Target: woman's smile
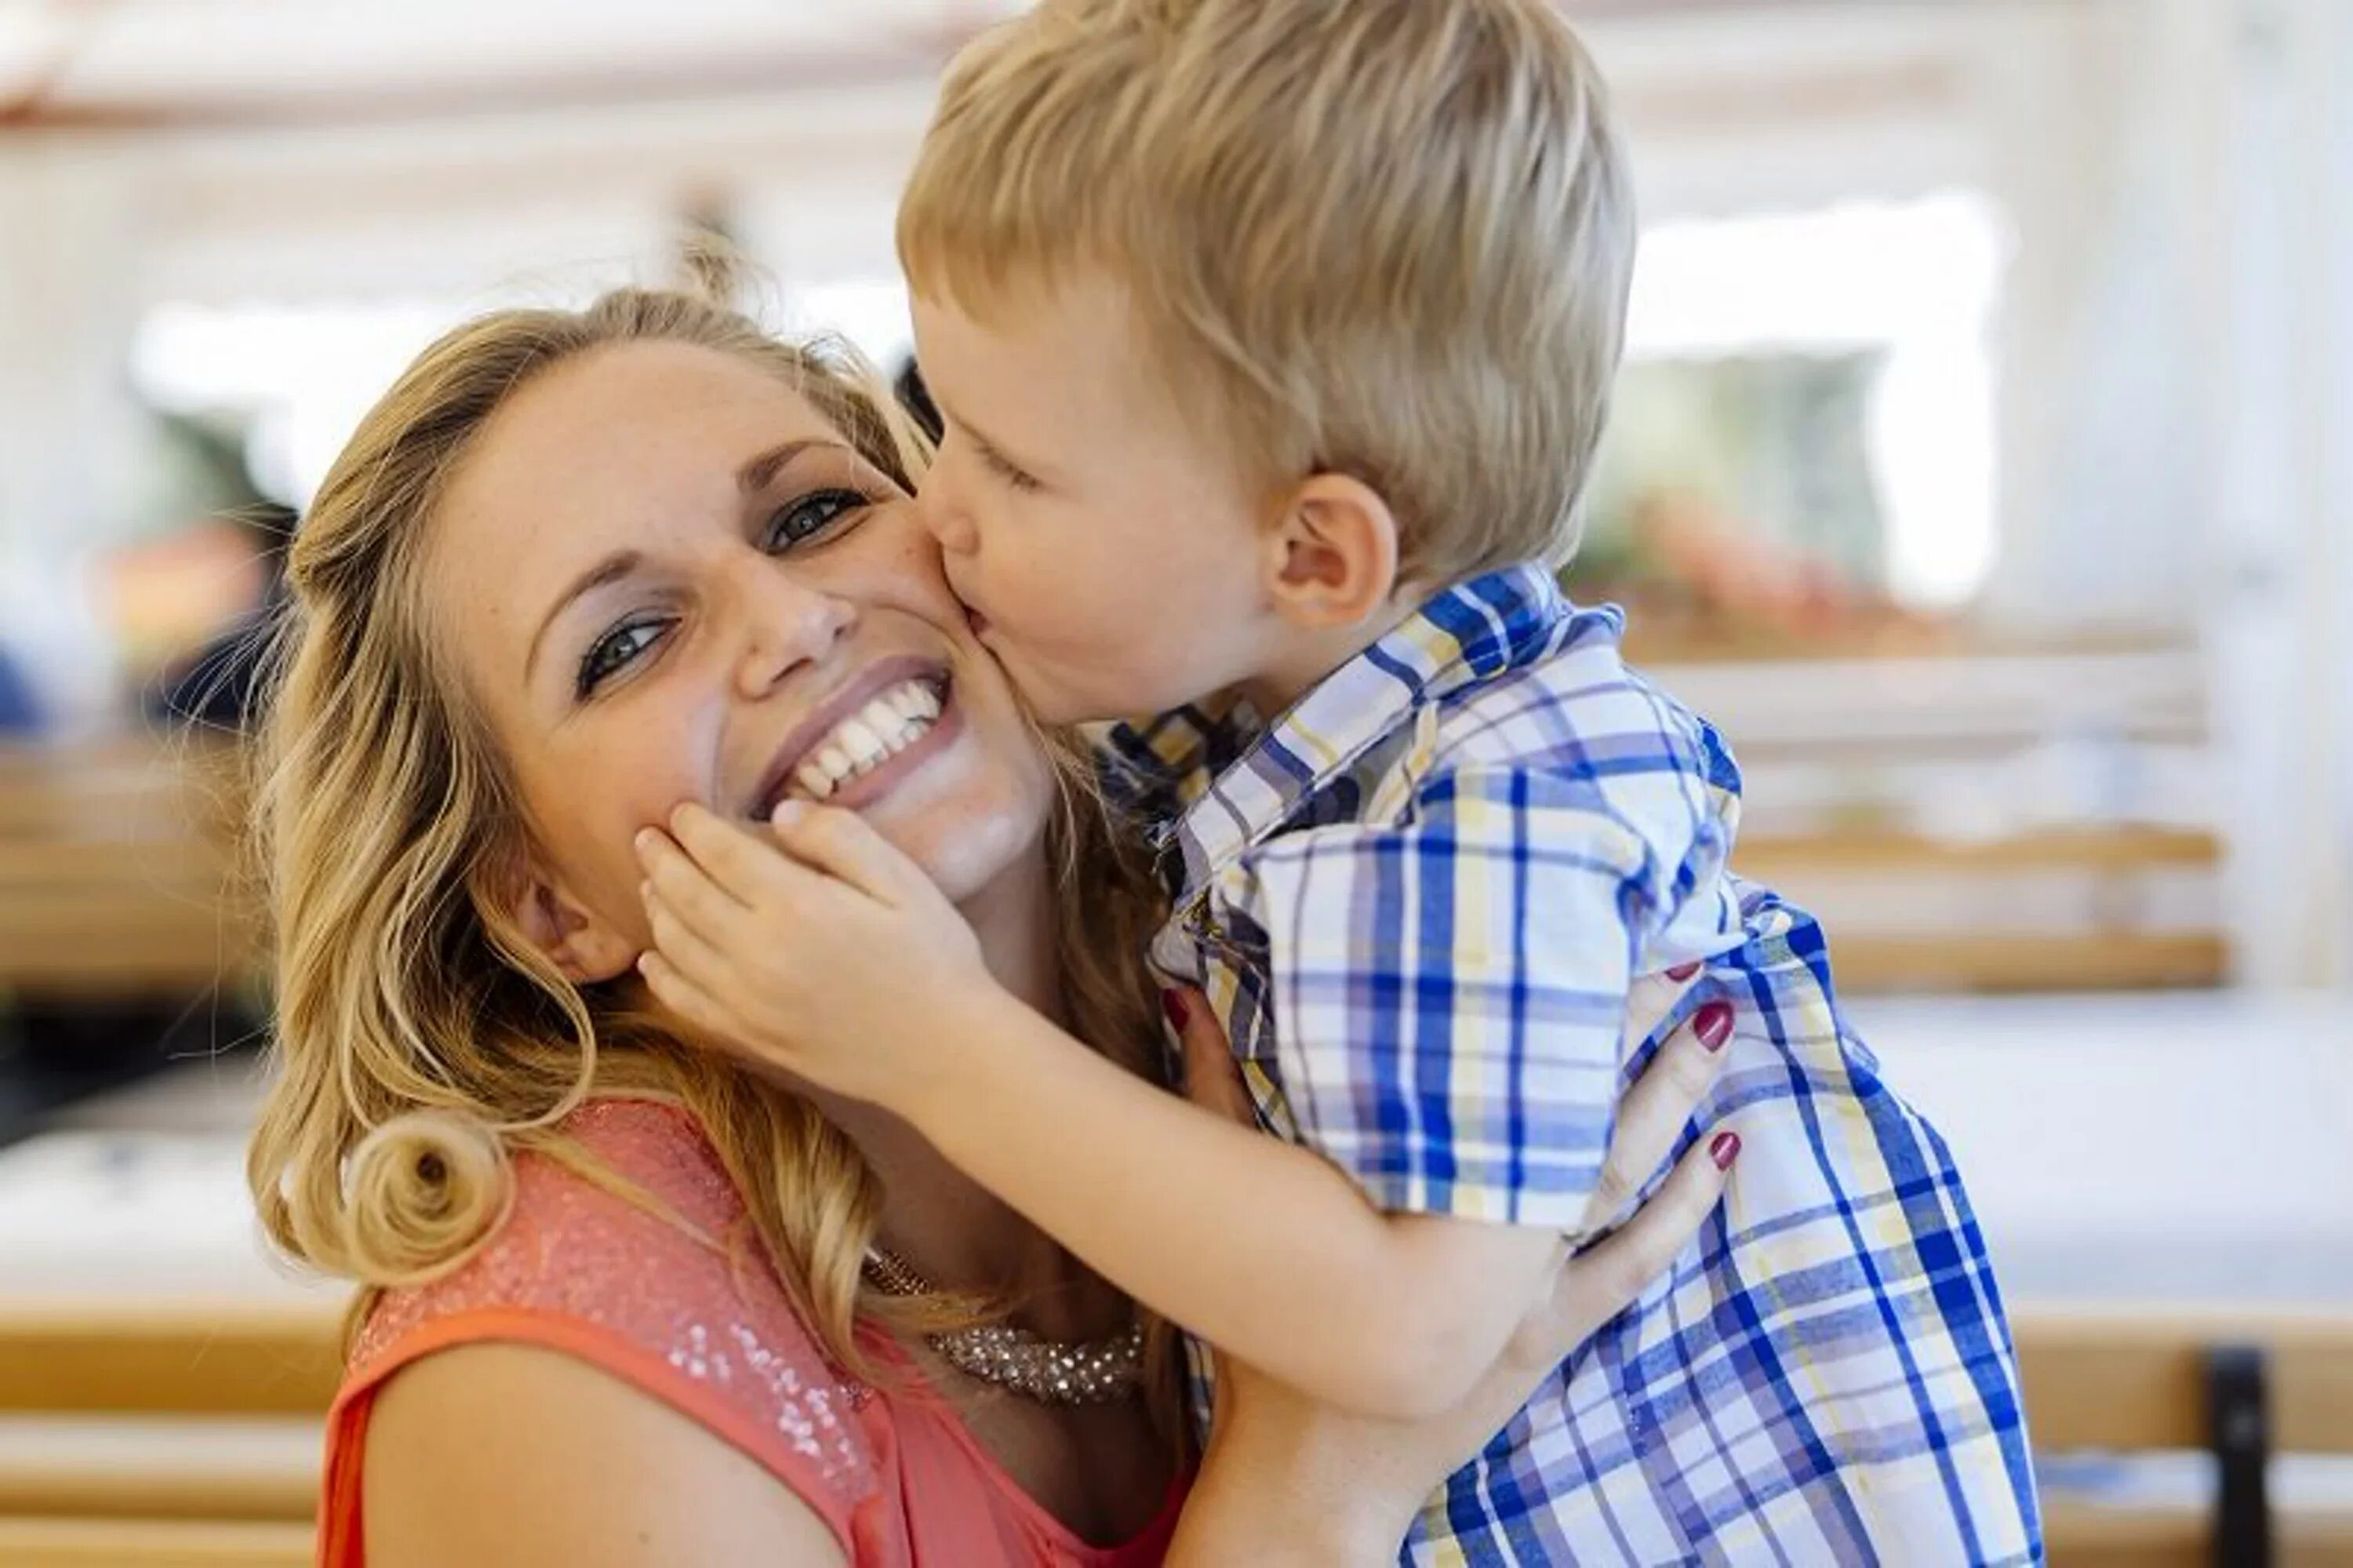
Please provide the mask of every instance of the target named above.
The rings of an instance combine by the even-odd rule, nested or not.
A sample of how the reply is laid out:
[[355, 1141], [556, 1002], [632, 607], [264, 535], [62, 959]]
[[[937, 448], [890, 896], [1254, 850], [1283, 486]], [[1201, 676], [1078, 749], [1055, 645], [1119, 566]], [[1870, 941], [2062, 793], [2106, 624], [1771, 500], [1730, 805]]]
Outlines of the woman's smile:
[[901, 656], [876, 662], [828, 700], [785, 741], [752, 803], [752, 816], [764, 820], [786, 798], [858, 810], [881, 801], [904, 779], [955, 746], [964, 734], [964, 718], [952, 676], [944, 663]]

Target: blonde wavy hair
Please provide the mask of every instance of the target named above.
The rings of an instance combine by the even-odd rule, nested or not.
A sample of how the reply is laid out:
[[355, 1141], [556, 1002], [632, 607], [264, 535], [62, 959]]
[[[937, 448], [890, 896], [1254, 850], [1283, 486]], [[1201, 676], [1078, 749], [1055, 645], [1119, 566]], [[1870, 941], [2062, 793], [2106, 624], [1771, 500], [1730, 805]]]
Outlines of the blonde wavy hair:
[[[564, 1137], [562, 1120], [593, 1094], [618, 1092], [671, 1099], [696, 1117], [746, 1203], [756, 1237], [703, 1237], [740, 1257], [744, 1240], [757, 1241], [822, 1344], [845, 1370], [872, 1375], [852, 1336], [861, 1313], [907, 1331], [976, 1319], [1008, 1306], [960, 1297], [895, 1302], [861, 1283], [883, 1194], [853, 1143], [808, 1103], [662, 1031], [623, 983], [575, 988], [527, 938], [506, 910], [532, 832], [498, 746], [432, 626], [421, 572], [436, 506], [485, 424], [518, 390], [557, 366], [606, 345], [653, 339], [705, 347], [764, 368], [807, 398], [876, 467], [910, 490], [927, 452], [886, 391], [842, 349], [778, 343], [744, 317], [689, 293], [627, 289], [578, 311], [507, 310], [462, 324], [426, 350], [368, 415], [332, 468], [289, 552], [291, 602], [259, 762], [254, 823], [275, 931], [276, 1070], [248, 1159], [248, 1181], [268, 1234], [296, 1259], [361, 1284], [353, 1326], [381, 1289], [426, 1282], [458, 1266], [495, 1230], [512, 1199], [512, 1156], [533, 1150], [637, 1202], [652, 1202]], [[1062, 785], [1048, 839], [1067, 888], [1089, 893], [1061, 899], [1066, 994], [1082, 1036], [1139, 1065], [1153, 1049], [1155, 1005], [1141, 969], [1148, 901], [1137, 859], [1124, 849], [1070, 737], [1040, 734]]]

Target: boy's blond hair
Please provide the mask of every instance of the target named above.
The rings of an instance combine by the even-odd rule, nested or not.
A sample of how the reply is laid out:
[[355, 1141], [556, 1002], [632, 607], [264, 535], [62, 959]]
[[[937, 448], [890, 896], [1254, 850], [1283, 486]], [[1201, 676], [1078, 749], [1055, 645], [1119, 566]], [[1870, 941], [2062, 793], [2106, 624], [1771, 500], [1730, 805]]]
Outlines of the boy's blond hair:
[[1048, 0], [967, 47], [953, 65], [899, 216], [898, 249], [913, 289], [979, 316], [1092, 270], [1122, 287], [1166, 383], [1273, 485], [1324, 470], [1356, 474], [1381, 492], [1400, 520], [1403, 577], [1438, 582], [1526, 557], [1566, 558], [1620, 355], [1635, 232], [1629, 177], [1599, 72], [1548, 0]]

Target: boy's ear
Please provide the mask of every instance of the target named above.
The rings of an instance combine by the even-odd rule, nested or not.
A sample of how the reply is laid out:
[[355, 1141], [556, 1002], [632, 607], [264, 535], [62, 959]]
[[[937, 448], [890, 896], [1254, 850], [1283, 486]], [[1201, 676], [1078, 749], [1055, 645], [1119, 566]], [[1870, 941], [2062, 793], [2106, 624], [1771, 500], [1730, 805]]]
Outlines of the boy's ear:
[[1326, 471], [1314, 474], [1290, 493], [1278, 517], [1262, 540], [1264, 585], [1279, 615], [1301, 629], [1321, 630], [1356, 627], [1372, 618], [1387, 605], [1397, 588], [1399, 541], [1396, 517], [1384, 498], [1366, 482], [1345, 474]]
[[552, 961], [575, 984], [591, 984], [616, 978], [634, 967], [639, 948], [533, 864], [510, 878], [505, 907], [527, 940]]

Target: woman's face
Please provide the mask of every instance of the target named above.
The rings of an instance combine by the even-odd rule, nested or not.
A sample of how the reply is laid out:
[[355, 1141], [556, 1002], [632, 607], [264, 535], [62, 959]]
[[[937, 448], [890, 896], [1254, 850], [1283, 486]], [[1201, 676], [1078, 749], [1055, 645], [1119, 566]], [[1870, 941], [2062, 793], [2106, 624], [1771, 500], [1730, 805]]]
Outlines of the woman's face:
[[1054, 794], [1050, 769], [996, 665], [976, 642], [909, 500], [801, 397], [765, 370], [719, 352], [670, 343], [630, 343], [593, 351], [533, 381], [488, 422], [454, 477], [436, 521], [426, 579], [434, 630], [446, 635], [503, 749], [540, 850], [524, 924], [582, 980], [617, 975], [649, 944], [633, 837], [690, 799], [736, 820], [760, 823], [787, 792], [859, 810], [959, 903], [1032, 865]]

